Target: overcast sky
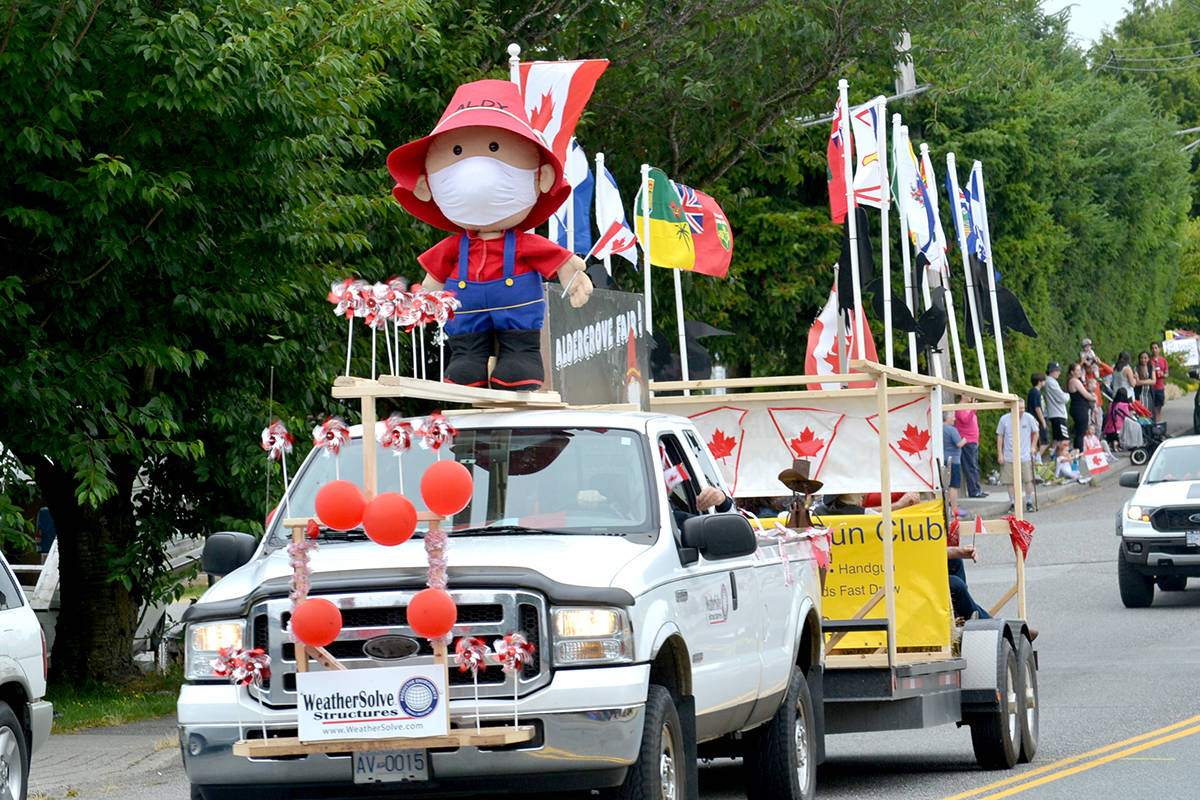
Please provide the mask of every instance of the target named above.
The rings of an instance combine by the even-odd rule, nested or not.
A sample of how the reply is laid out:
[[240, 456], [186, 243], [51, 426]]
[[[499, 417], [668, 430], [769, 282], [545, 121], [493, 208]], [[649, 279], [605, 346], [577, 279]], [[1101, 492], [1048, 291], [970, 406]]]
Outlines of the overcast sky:
[[1081, 48], [1086, 49], [1099, 37], [1102, 31], [1111, 29], [1124, 16], [1128, 9], [1128, 0], [1042, 0], [1041, 6], [1046, 14], [1053, 14], [1066, 7], [1071, 6], [1069, 29], [1078, 40]]

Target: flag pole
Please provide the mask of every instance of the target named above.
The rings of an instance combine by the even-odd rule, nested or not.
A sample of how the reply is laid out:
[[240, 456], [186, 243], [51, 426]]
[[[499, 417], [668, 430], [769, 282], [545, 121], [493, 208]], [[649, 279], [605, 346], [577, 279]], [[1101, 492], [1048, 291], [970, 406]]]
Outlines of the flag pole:
[[[598, 206], [600, 194], [600, 186], [603, 179], [605, 164], [604, 154], [601, 151], [595, 154], [595, 172], [596, 188], [594, 192], [593, 203], [594, 208], [593, 212], [599, 225]], [[603, 259], [604, 266], [611, 280], [612, 275], [611, 255], [605, 255]], [[602, 237], [605, 232], [601, 231]]]
[[[917, 305], [915, 295], [915, 288], [913, 284], [913, 272], [909, 245], [911, 240], [903, 203], [898, 203], [898, 215], [901, 227], [901, 249], [905, 288], [905, 300], [911, 315], [915, 318]], [[910, 370], [915, 373], [919, 372], [919, 366], [917, 360], [917, 345], [915, 332], [908, 331], [908, 346], [910, 366]], [[897, 113], [892, 116], [893, 136], [893, 145], [894, 151], [903, 144], [901, 115]], [[899, 165], [893, 165], [898, 170]]]
[[[928, 276], [928, 263], [924, 266], [918, 266], [914, 258], [913, 267], [914, 274], [918, 269], [924, 274], [920, 274], [920, 284], [924, 308], [927, 312], [932, 306], [932, 302]], [[942, 378], [941, 359], [927, 354], [927, 365], [931, 374], [938, 378]], [[912, 153], [908, 127], [901, 125], [901, 133], [904, 143], [904, 153]]]
[[[957, 320], [953, 297], [953, 292], [949, 277], [948, 260], [943, 247], [942, 254], [942, 264], [939, 268], [939, 282], [945, 290], [946, 308], [950, 329], [952, 350], [955, 362], [957, 382], [965, 383]], [[936, 182], [932, 162], [929, 156], [929, 146], [923, 141], [920, 147], [923, 168], [927, 166], [931, 181], [926, 181], [926, 189], [934, 219], [934, 233], [941, 231], [941, 239], [944, 244], [944, 231], [942, 231], [939, 211], [935, 191], [931, 184]], [[935, 238], [935, 245], [940, 245]]]
[[876, 110], [877, 156], [880, 164], [881, 242], [881, 266], [883, 281], [884, 320], [885, 340], [885, 362], [888, 367], [893, 366], [893, 340], [891, 299], [892, 295], [890, 255], [889, 221], [890, 205], [890, 188], [888, 180], [888, 165], [886, 149], [886, 97], [880, 96], [876, 101]]
[[[686, 337], [681, 282], [681, 269], [673, 268], [673, 276], [680, 352], [681, 376], [683, 381], [690, 381], [689, 366], [686, 347]], [[690, 395], [690, 390], [684, 389], [684, 395]]]
[[990, 390], [989, 378], [984, 348], [980, 330], [979, 316], [966, 236], [966, 229], [963, 218], [964, 205], [961, 196], [956, 170], [955, 154], [950, 151], [947, 155], [947, 174], [953, 207], [953, 215], [957, 237], [962, 257], [967, 298], [980, 372], [982, 385], [985, 390]]
[[650, 217], [649, 165], [644, 162], [641, 166], [641, 188], [643, 217], [642, 224], [643, 275], [645, 316], [645, 330], [648, 338], [653, 338], [652, 319], [652, 299], [651, 286]]
[[982, 232], [988, 258], [987, 265], [987, 271], [990, 300], [996, 343], [998, 367], [1002, 393], [1008, 394], [1008, 388], [1002, 331], [999, 313], [995, 280], [994, 257], [990, 240], [990, 228], [987, 216], [987, 207], [982, 168], [982, 164], [978, 160], [973, 163], [973, 170], [978, 169], [980, 179], [978, 189], [979, 202], [983, 211], [982, 220], [978, 222]]
[[847, 197], [848, 233], [850, 248], [851, 273], [853, 297], [853, 324], [855, 344], [855, 358], [865, 359], [865, 345], [862, 324], [862, 299], [859, 270], [856, 221], [856, 204], [853, 188], [853, 163], [851, 133], [848, 122], [849, 109], [848, 98], [848, 81], [840, 78], [838, 85], [840, 104], [839, 129], [844, 144], [843, 153], [846, 199]]
[[[567, 175], [568, 184], [570, 188], [566, 203], [566, 220], [567, 242], [566, 248], [574, 254], [576, 251], [576, 246], [575, 231], [576, 227], [574, 197], [574, 185], [572, 181], [572, 177], [569, 173], [566, 164], [564, 164], [564, 171]], [[570, 159], [575, 146], [575, 137], [572, 136], [568, 145], [568, 159]]]

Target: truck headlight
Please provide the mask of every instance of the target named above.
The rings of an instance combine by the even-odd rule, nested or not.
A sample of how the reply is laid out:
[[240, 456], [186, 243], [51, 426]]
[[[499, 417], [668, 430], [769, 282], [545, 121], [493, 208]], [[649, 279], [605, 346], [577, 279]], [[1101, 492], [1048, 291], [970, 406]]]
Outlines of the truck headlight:
[[218, 657], [220, 648], [244, 646], [244, 622], [240, 620], [197, 623], [189, 626], [186, 635], [185, 662], [185, 679], [195, 680], [215, 677], [211, 662]]
[[1150, 522], [1150, 516], [1155, 509], [1132, 504], [1127, 507], [1126, 515], [1128, 519], [1145, 522]]
[[628, 619], [624, 611], [618, 608], [555, 608], [551, 610], [554, 661], [557, 666], [610, 663], [627, 663], [632, 661], [632, 634]]

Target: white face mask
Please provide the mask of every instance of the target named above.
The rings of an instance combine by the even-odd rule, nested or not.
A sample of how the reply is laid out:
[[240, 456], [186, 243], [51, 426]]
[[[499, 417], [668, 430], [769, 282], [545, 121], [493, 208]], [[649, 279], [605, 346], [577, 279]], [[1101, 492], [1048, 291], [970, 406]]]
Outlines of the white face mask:
[[532, 208], [538, 197], [536, 182], [539, 170], [517, 168], [497, 159], [484, 156], [473, 156], [461, 160], [428, 175], [429, 186], [434, 202], [448, 219], [466, 229], [483, 228]]

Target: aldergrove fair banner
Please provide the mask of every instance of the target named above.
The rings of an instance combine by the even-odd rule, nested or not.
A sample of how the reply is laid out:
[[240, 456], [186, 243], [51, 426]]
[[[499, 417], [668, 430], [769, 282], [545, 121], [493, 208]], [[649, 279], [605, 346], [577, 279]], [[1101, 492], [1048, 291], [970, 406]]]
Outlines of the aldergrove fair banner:
[[[895, 592], [898, 647], [939, 647], [949, 644], [950, 620], [946, 535], [940, 500], [933, 500], [893, 512], [892, 529], [895, 570]], [[826, 619], [850, 619], [884, 586], [882, 515], [824, 515], [813, 523], [829, 527], [832, 542], [830, 567], [826, 576], [822, 613]], [[837, 645], [837, 649], [886, 647], [885, 632], [848, 633]], [[883, 598], [865, 617], [884, 617]]]
[[646, 408], [649, 401], [649, 349], [645, 333], [644, 308], [640, 294], [595, 289], [586, 305], [573, 309], [568, 299], [552, 284], [547, 284], [551, 378], [552, 388], [559, 393], [564, 401], [573, 404], [637, 403], [640, 408]]

